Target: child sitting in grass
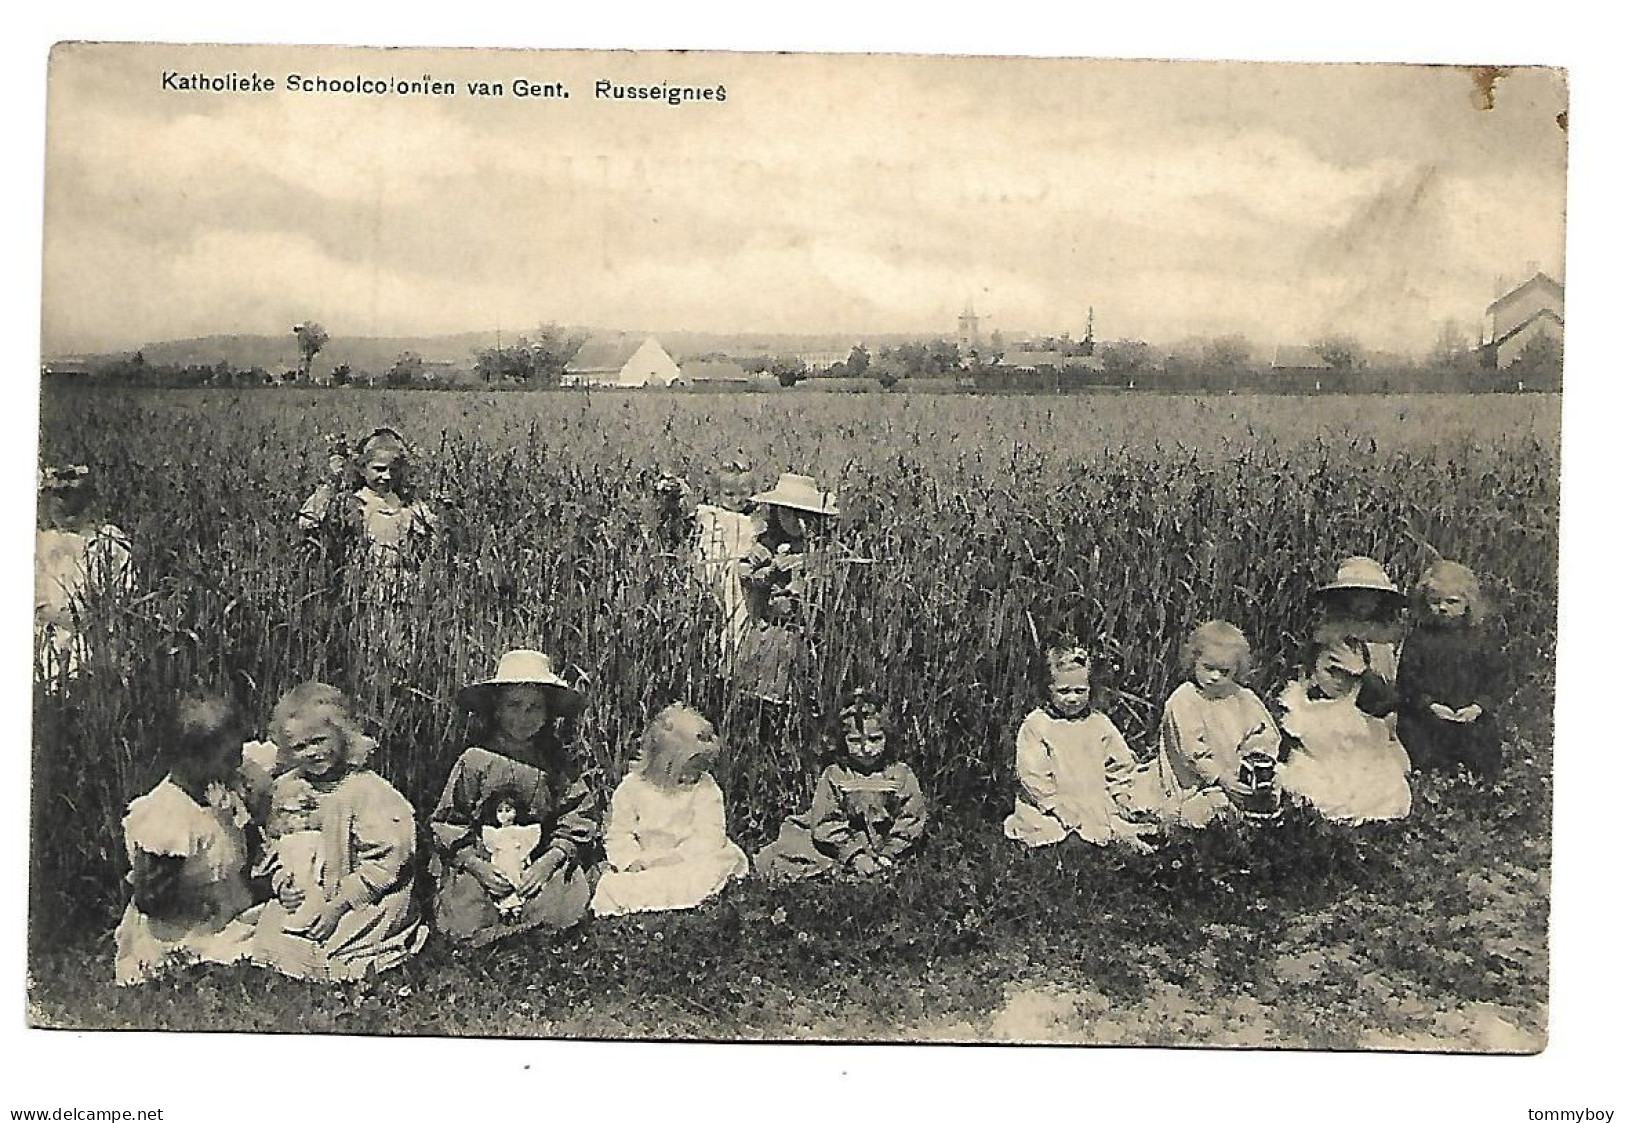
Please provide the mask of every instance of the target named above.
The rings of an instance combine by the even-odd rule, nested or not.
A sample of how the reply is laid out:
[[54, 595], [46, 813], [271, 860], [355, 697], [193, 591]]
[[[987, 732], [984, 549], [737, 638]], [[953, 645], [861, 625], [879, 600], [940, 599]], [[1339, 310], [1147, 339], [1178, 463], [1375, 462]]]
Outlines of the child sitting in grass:
[[660, 711], [645, 730], [637, 761], [613, 794], [603, 842], [610, 869], [601, 876], [590, 907], [599, 916], [692, 908], [721, 891], [730, 880], [747, 875], [750, 866], [743, 852], [728, 838], [722, 792], [709, 772], [718, 752], [717, 734], [709, 721], [688, 706], [673, 704]]
[[839, 715], [840, 760], [827, 766], [819, 777], [810, 811], [785, 821], [776, 841], [758, 853], [754, 866], [762, 877], [777, 880], [802, 880], [832, 874], [866, 878], [889, 871], [916, 846], [925, 828], [929, 810], [917, 778], [909, 765], [891, 757], [887, 713], [867, 691], [857, 690], [848, 694]]
[[1281, 763], [1278, 775], [1281, 790], [1298, 795], [1328, 820], [1353, 824], [1403, 818], [1410, 812], [1409, 758], [1387, 721], [1362, 711], [1357, 704], [1362, 682], [1372, 669], [1365, 644], [1359, 638], [1321, 631], [1307, 653], [1301, 676], [1286, 686], [1278, 697], [1282, 730]]
[[169, 771], [151, 792], [132, 801], [122, 824], [132, 896], [115, 933], [115, 978], [121, 986], [154, 979], [177, 964], [196, 961], [227, 963], [248, 957], [254, 932], [245, 828], [250, 820], [235, 778], [242, 759], [244, 723], [235, 707], [224, 698], [198, 696], [184, 699], [177, 708], [173, 732], [164, 754]]
[[1014, 812], [1004, 820], [1005, 836], [1032, 848], [1059, 843], [1071, 836], [1100, 846], [1115, 842], [1141, 850], [1149, 848], [1141, 836], [1151, 829], [1141, 821], [1148, 816], [1140, 790], [1148, 773], [1134, 758], [1119, 730], [1107, 715], [1093, 708], [1090, 655], [1068, 637], [1047, 650], [1048, 697], [1044, 705], [1029, 713], [1018, 730], [1016, 742], [1016, 769], [1019, 788]]
[[1494, 709], [1503, 689], [1504, 661], [1477, 577], [1469, 567], [1444, 559], [1430, 565], [1413, 590], [1420, 620], [1406, 642], [1396, 685], [1400, 698], [1398, 734], [1416, 769], [1453, 769], [1459, 765], [1493, 783], [1501, 768], [1502, 740]]
[[1161, 726], [1158, 765], [1165, 802], [1163, 813], [1169, 819], [1185, 826], [1200, 827], [1231, 814], [1252, 793], [1243, 785], [1240, 774], [1243, 756], [1256, 753], [1272, 760], [1279, 754], [1280, 733], [1266, 707], [1253, 692], [1241, 684], [1251, 669], [1251, 648], [1243, 632], [1231, 623], [1214, 620], [1194, 628], [1181, 650], [1181, 665], [1190, 678], [1175, 689], [1165, 704]]

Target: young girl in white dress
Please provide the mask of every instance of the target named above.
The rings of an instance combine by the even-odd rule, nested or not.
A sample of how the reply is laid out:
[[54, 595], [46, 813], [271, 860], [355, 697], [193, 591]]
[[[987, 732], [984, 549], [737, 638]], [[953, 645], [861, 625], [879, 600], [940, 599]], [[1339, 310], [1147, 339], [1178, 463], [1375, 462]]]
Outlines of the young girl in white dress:
[[1279, 782], [1283, 791], [1294, 793], [1313, 806], [1326, 819], [1354, 824], [1404, 818], [1412, 807], [1407, 775], [1411, 763], [1390, 723], [1363, 711], [1357, 704], [1362, 681], [1371, 669], [1371, 660], [1361, 639], [1321, 634], [1308, 653], [1301, 677], [1288, 684], [1278, 696], [1283, 736]]
[[94, 512], [94, 485], [87, 465], [43, 469], [39, 479], [34, 608], [35, 677], [53, 687], [75, 677], [90, 651], [86, 636], [97, 597], [127, 591], [131, 582], [131, 541], [119, 527], [101, 520]]
[[1032, 848], [1052, 845], [1072, 837], [1098, 845], [1121, 843], [1135, 849], [1149, 849], [1141, 837], [1152, 829], [1143, 821], [1149, 817], [1141, 792], [1148, 772], [1135, 759], [1118, 729], [1107, 715], [1093, 708], [1090, 655], [1070, 639], [1062, 639], [1047, 651], [1048, 697], [1044, 705], [1030, 712], [1021, 724], [1016, 740], [1016, 771], [1019, 788], [1014, 812], [1004, 820], [1005, 836]]
[[686, 706], [674, 703], [658, 713], [644, 732], [639, 756], [613, 795], [603, 841], [609, 868], [600, 878], [591, 907], [598, 916], [692, 908], [721, 891], [729, 881], [749, 873], [748, 858], [728, 836], [722, 792], [709, 772], [719, 748], [714, 728], [701, 714]]

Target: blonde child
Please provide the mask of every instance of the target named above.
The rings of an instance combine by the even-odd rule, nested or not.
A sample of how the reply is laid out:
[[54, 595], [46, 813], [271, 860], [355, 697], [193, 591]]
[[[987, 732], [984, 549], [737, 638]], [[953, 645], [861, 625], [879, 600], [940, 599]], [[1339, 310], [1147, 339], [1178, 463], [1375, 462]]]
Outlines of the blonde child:
[[[358, 979], [397, 966], [420, 950], [428, 934], [415, 899], [416, 831], [413, 808], [389, 782], [366, 766], [376, 743], [362, 731], [346, 695], [330, 685], [311, 681], [287, 691], [275, 706], [271, 722], [284, 770], [272, 786], [272, 806], [284, 805], [291, 793], [307, 785], [315, 800], [314, 817], [322, 826], [321, 870], [314, 892], [299, 888], [300, 871], [286, 866], [274, 850], [269, 856], [269, 872], [276, 899], [266, 904], [254, 937], [254, 960], [295, 977], [337, 981]], [[312, 918], [297, 927], [291, 919], [298, 913]]]
[[750, 467], [742, 460], [736, 459], [722, 464], [710, 475], [715, 502], [698, 504], [694, 510], [697, 531], [696, 567], [702, 580], [710, 588], [723, 617], [717, 643], [725, 666], [738, 649], [750, 621], [740, 567], [750, 553], [762, 528], [743, 508], [750, 502]]
[[1280, 735], [1273, 719], [1259, 698], [1242, 684], [1251, 669], [1251, 650], [1245, 635], [1232, 623], [1214, 620], [1194, 628], [1181, 650], [1181, 665], [1189, 677], [1167, 698], [1161, 723], [1158, 767], [1164, 799], [1164, 816], [1183, 825], [1201, 827], [1229, 814], [1251, 794], [1241, 781], [1242, 757], [1257, 753], [1272, 760], [1278, 756]]
[[[550, 656], [529, 648], [504, 653], [493, 676], [471, 683], [459, 691], [458, 702], [475, 716], [475, 742], [464, 750], [453, 765], [429, 824], [436, 848], [435, 927], [453, 942], [475, 947], [536, 927], [567, 929], [585, 917], [591, 894], [589, 871], [596, 865], [599, 835], [597, 796], [568, 751], [573, 721], [586, 701], [555, 669]], [[503, 799], [514, 800], [516, 825], [535, 825], [537, 840], [516, 864], [512, 833], [491, 836], [505, 856], [501, 857], [487, 845], [483, 828], [502, 825], [495, 817]], [[521, 901], [517, 911], [512, 908], [514, 895]]]
[[819, 593], [826, 562], [820, 541], [839, 512], [834, 493], [821, 490], [811, 476], [783, 473], [774, 488], [750, 498], [763, 509], [763, 526], [738, 568], [748, 615], [732, 670], [743, 691], [769, 703], [786, 703], [800, 688], [799, 679], [810, 651], [808, 640], [820, 603]]
[[222, 698], [194, 696], [181, 700], [165, 755], [169, 767], [166, 776], [151, 792], [132, 801], [122, 824], [132, 896], [115, 933], [115, 981], [124, 986], [154, 979], [175, 965], [196, 961], [227, 963], [247, 957], [254, 932], [245, 828], [250, 820], [235, 776], [242, 760], [244, 724], [234, 705]]
[[1121, 843], [1135, 849], [1149, 849], [1141, 836], [1148, 832], [1142, 789], [1148, 771], [1139, 765], [1111, 718], [1092, 707], [1091, 657], [1074, 642], [1067, 638], [1047, 650], [1048, 697], [1044, 705], [1030, 712], [1021, 724], [1016, 741], [1016, 770], [1019, 788], [1014, 812], [1004, 820], [1005, 836], [1032, 848], [1053, 845], [1071, 836], [1098, 845]]
[[417, 498], [411, 477], [411, 460], [405, 439], [392, 428], [378, 428], [356, 444], [353, 459], [339, 443], [328, 457], [329, 479], [321, 483], [301, 507], [296, 518], [301, 528], [313, 532], [326, 528], [360, 537], [367, 547], [370, 560], [394, 567], [427, 542], [436, 527], [436, 518], [428, 506]]
[[1407, 640], [1396, 686], [1400, 697], [1398, 734], [1416, 769], [1450, 769], [1459, 765], [1493, 783], [1501, 769], [1502, 740], [1494, 709], [1504, 692], [1505, 662], [1478, 579], [1471, 569], [1457, 562], [1440, 560], [1427, 567], [1413, 591], [1419, 621]]
[[754, 864], [759, 875], [774, 880], [803, 880], [831, 874], [868, 878], [891, 870], [914, 849], [924, 831], [928, 816], [927, 803], [912, 768], [892, 756], [887, 713], [868, 692], [856, 689], [844, 698], [838, 724], [840, 760], [827, 766], [819, 777], [810, 811], [785, 821], [776, 841], [758, 853]]
[[1281, 789], [1299, 796], [1328, 820], [1353, 824], [1403, 818], [1410, 813], [1409, 758], [1387, 720], [1364, 712], [1357, 703], [1362, 683], [1371, 672], [1371, 661], [1364, 642], [1357, 637], [1322, 632], [1306, 653], [1300, 677], [1287, 685], [1278, 696], [1282, 740], [1278, 778]]
[[131, 582], [131, 547], [129, 537], [115, 525], [103, 522], [94, 514], [95, 491], [89, 468], [85, 464], [43, 469], [38, 482], [34, 614], [35, 678], [53, 684], [76, 675], [87, 653], [84, 632], [85, 618], [97, 594], [127, 591]]
[[591, 906], [598, 916], [692, 908], [721, 891], [730, 880], [745, 876], [750, 868], [745, 854], [728, 838], [722, 792], [709, 772], [720, 747], [712, 724], [688, 706], [673, 704], [660, 711], [645, 730], [636, 762], [613, 794], [603, 842], [610, 868], [601, 876]]

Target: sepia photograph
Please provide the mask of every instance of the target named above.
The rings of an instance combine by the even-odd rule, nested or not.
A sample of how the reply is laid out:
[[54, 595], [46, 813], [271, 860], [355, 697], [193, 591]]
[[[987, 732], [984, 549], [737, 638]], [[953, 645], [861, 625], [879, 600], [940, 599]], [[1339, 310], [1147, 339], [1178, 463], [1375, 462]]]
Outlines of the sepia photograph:
[[1570, 76], [1555, 66], [673, 51], [570, 51], [64, 42], [51, 49], [45, 101], [25, 1015], [39, 1029], [665, 1041], [1003, 1043], [1527, 1055], [1548, 1047]]

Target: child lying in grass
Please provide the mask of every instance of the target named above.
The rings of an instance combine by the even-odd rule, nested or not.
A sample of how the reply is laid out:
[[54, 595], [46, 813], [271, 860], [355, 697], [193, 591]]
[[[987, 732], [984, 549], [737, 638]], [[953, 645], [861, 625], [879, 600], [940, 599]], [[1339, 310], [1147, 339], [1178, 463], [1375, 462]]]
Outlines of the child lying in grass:
[[914, 848], [926, 827], [928, 808], [917, 778], [908, 764], [890, 757], [886, 711], [864, 690], [849, 692], [839, 716], [841, 759], [825, 768], [818, 781], [810, 810], [783, 823], [776, 841], [757, 854], [755, 865], [761, 877], [777, 880], [802, 880], [832, 874], [868, 877], [888, 871]]

